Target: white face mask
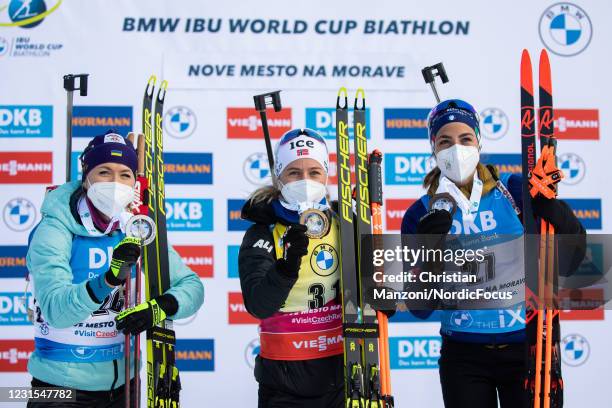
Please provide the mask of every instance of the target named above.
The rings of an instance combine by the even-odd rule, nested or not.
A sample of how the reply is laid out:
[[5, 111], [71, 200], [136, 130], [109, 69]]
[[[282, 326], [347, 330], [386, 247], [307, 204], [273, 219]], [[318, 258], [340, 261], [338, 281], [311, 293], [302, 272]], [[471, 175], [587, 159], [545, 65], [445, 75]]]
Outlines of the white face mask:
[[285, 184], [280, 183], [282, 186], [281, 193], [284, 199], [288, 204], [295, 205], [302, 203], [319, 203], [326, 195], [327, 191], [325, 185], [319, 182], [309, 179], [304, 179], [295, 181]]
[[478, 148], [474, 146], [467, 146], [455, 144], [451, 147], [440, 151], [436, 154], [436, 158], [437, 166], [440, 170], [443, 176], [445, 176], [456, 183], [463, 183], [473, 175], [480, 158]]
[[87, 191], [87, 196], [98, 210], [110, 218], [116, 217], [126, 210], [126, 207], [134, 200], [134, 188], [124, 184], [116, 182], [101, 182], [91, 183], [88, 178], [89, 187]]

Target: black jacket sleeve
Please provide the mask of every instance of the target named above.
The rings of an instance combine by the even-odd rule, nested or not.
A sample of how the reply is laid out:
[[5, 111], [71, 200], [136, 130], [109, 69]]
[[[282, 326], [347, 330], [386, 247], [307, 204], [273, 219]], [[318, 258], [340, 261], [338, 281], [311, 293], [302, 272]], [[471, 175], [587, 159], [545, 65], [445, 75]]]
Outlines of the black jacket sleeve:
[[246, 232], [239, 251], [238, 262], [241, 287], [246, 309], [253, 316], [260, 319], [269, 317], [275, 313], [281, 308], [297, 279], [289, 278], [279, 273], [276, 264], [276, 257], [274, 247], [274, 239], [268, 225], [260, 224], [254, 224]]

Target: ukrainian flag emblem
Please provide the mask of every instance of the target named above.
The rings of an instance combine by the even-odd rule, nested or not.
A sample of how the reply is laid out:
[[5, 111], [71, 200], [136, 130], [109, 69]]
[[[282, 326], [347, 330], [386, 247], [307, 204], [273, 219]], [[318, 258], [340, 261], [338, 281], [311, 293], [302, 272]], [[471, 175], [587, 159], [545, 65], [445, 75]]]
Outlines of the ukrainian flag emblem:
[[122, 151], [118, 150], [111, 150], [111, 156], [120, 157], [122, 157]]

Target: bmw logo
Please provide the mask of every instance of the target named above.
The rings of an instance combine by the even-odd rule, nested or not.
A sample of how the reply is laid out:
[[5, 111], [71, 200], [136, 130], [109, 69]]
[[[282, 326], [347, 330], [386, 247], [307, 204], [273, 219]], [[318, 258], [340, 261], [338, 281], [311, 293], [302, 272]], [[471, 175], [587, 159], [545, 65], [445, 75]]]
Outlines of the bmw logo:
[[561, 342], [561, 356], [564, 363], [570, 366], [579, 366], [583, 364], [588, 360], [590, 353], [590, 345], [584, 336], [577, 334], [571, 334], [564, 337]]
[[455, 311], [451, 316], [450, 320], [451, 324], [456, 325], [454, 326], [465, 328], [470, 327], [473, 323], [473, 319], [470, 313], [466, 311]]
[[338, 268], [338, 255], [336, 249], [332, 246], [328, 244], [319, 244], [312, 252], [310, 260], [311, 267], [315, 274], [322, 276], [328, 276], [333, 274]]
[[481, 130], [484, 137], [491, 140], [499, 140], [507, 133], [509, 125], [509, 120], [506, 114], [501, 109], [495, 108], [489, 108], [482, 111], [480, 115], [482, 119], [481, 126]]
[[169, 109], [164, 116], [164, 127], [167, 133], [171, 136], [178, 139], [183, 139], [187, 138], [193, 134], [197, 126], [196, 116], [192, 110], [184, 106], [176, 106]]
[[3, 218], [6, 225], [14, 231], [25, 231], [32, 227], [36, 220], [36, 208], [29, 200], [22, 198], [16, 198], [9, 201], [5, 206], [3, 212]]
[[260, 342], [259, 338], [252, 340], [247, 346], [245, 350], [245, 360], [248, 366], [252, 369], [254, 368], [255, 364], [255, 360], [260, 351]]
[[271, 174], [267, 157], [267, 155], [263, 153], [254, 153], [247, 157], [243, 165], [243, 172], [246, 179], [251, 183], [259, 186], [271, 183]]
[[571, 3], [562, 2], [554, 4], [544, 11], [540, 19], [539, 26], [539, 32], [541, 40], [549, 51], [560, 56], [573, 56], [579, 54], [587, 48], [591, 40], [593, 31], [591, 20], [588, 15], [583, 9], [576, 5]]
[[586, 165], [583, 159], [579, 156], [573, 153], [566, 153], [561, 155], [560, 155], [558, 159], [559, 167], [563, 172], [565, 177], [562, 179], [562, 183], [570, 185], [574, 185], [580, 183], [584, 177], [586, 173]]

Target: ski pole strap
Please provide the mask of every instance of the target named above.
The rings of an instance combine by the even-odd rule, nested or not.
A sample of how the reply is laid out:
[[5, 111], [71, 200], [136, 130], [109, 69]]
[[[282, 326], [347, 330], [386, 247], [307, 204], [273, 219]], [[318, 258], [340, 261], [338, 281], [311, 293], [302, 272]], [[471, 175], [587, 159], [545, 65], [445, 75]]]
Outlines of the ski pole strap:
[[507, 198], [514, 210], [518, 217], [522, 213], [511, 194], [506, 187], [497, 176], [495, 170], [493, 166], [489, 164], [487, 167], [489, 171], [496, 183], [496, 186], [501, 193]]
[[379, 329], [377, 323], [344, 323], [343, 326], [344, 338], [379, 338]]

